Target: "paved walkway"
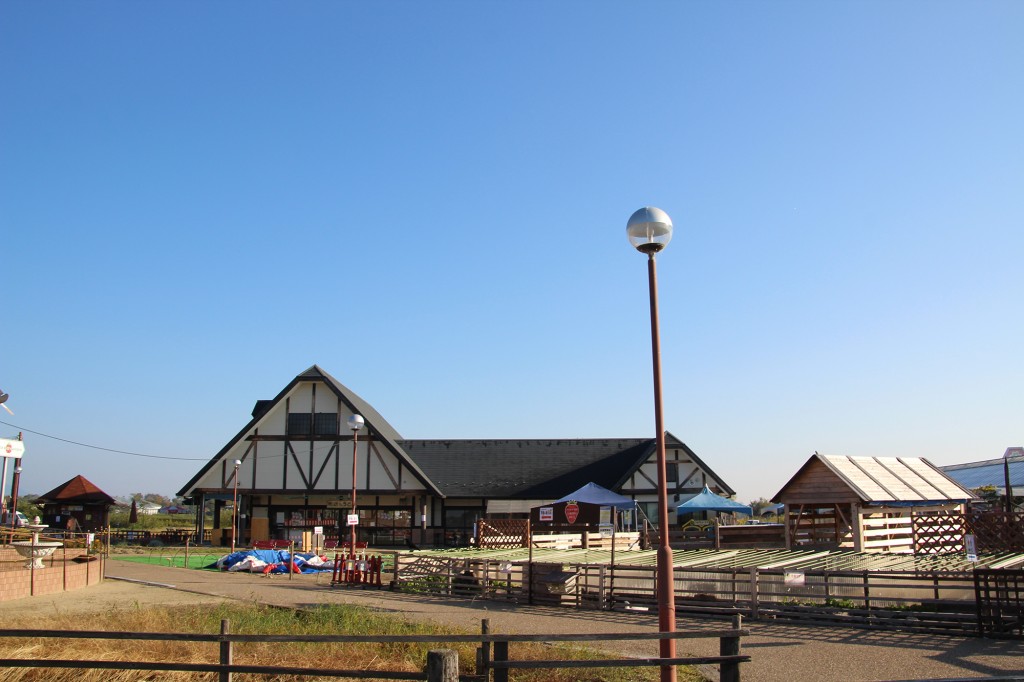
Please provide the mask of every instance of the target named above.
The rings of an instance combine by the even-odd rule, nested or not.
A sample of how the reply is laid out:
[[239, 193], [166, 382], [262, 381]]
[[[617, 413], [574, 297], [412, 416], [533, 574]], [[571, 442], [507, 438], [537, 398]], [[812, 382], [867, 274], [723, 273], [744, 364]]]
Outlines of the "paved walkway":
[[[656, 613], [603, 612], [478, 601], [446, 599], [355, 588], [329, 588], [329, 575], [268, 576], [197, 571], [114, 560], [107, 562], [107, 580], [100, 585], [60, 594], [4, 602], [0, 607], [5, 615], [82, 611], [166, 604], [202, 604], [229, 599], [292, 607], [304, 607], [333, 603], [350, 603], [394, 613], [410, 619], [445, 623], [472, 631], [479, 630], [481, 618], [489, 618], [492, 631], [510, 633], [561, 633], [648, 632], [658, 630]], [[744, 682], [794, 682], [806, 680], [825, 682], [852, 682], [882, 680], [936, 680], [952, 678], [998, 678], [1024, 680], [1024, 642], [990, 640], [753, 621], [746, 624], [752, 635], [743, 639], [742, 651], [753, 659], [741, 667]], [[717, 655], [718, 640], [681, 640], [679, 652], [691, 655]], [[680, 617], [678, 629], [720, 629], [726, 621]], [[657, 643], [631, 643], [610, 646], [637, 655], [657, 655]]]

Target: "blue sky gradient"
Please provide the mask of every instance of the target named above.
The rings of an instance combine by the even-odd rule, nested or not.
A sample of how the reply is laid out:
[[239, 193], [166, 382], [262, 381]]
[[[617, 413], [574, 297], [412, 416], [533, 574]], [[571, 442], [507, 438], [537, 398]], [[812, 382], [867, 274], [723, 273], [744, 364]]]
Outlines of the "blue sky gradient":
[[[625, 238], [625, 220], [641, 205], [659, 206], [675, 220], [676, 235], [659, 259], [666, 424], [734, 487], [743, 501], [775, 493], [811, 453], [924, 456], [939, 465], [991, 458], [1024, 440], [1020, 254], [1024, 251], [1024, 3], [846, 2], [613, 3], [588, 2], [6, 3], [0, 10], [0, 243], [4, 256], [0, 380], [16, 416], [0, 414], [0, 437], [25, 429], [104, 447], [166, 457], [209, 459], [244, 425], [255, 400], [274, 396], [297, 373], [317, 363], [374, 405], [407, 438], [639, 437], [653, 434], [646, 268]], [[22, 491], [42, 493], [80, 472], [111, 494], [177, 491], [201, 463], [122, 456], [28, 434]]]

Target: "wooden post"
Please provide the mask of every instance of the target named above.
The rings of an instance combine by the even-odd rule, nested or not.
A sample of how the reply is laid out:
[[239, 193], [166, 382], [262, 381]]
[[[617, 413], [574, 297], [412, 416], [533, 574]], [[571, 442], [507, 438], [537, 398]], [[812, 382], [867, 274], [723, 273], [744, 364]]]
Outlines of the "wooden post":
[[864, 552], [864, 522], [862, 512], [862, 508], [857, 503], [851, 503], [851, 524], [853, 525], [854, 547], [854, 551], [859, 552]]
[[759, 606], [758, 585], [758, 571], [757, 567], [752, 567], [750, 570], [750, 598], [751, 618], [756, 620], [758, 617]]
[[428, 652], [427, 661], [427, 682], [458, 682], [458, 651], [451, 649], [445, 649], [441, 650], [432, 650]]
[[[740, 673], [739, 662], [722, 662], [720, 665], [720, 682], [740, 682]], [[737, 635], [720, 638], [720, 656], [736, 656], [740, 655], [740, 638], [738, 634]], [[737, 614], [732, 617], [732, 626], [734, 630], [738, 632], [742, 626], [742, 616]]]
[[185, 543], [185, 550], [184, 567], [189, 569], [189, 542], [190, 538], [186, 536]]
[[598, 610], [604, 610], [606, 602], [606, 566], [602, 565], [599, 568], [598, 602]]
[[[509, 659], [509, 643], [506, 639], [505, 641], [498, 641], [494, 642], [494, 662], [507, 662]], [[508, 682], [509, 674], [509, 669], [505, 667], [495, 668], [493, 678], [495, 682]]]
[[[232, 644], [230, 640], [222, 640], [219, 645], [220, 649], [220, 664], [223, 666], [231, 666], [233, 657], [232, 652]], [[232, 672], [222, 670], [219, 674], [219, 682], [232, 682]], [[221, 635], [225, 635], [229, 634], [229, 621], [226, 619], [221, 619]]]
[[[490, 660], [491, 648], [491, 643], [486, 641], [482, 641], [481, 646], [478, 651], [476, 674], [483, 677], [485, 679], [489, 679]], [[489, 619], [481, 619], [481, 634], [486, 635], [490, 634]]]
[[864, 607], [866, 610], [870, 610], [870, 598], [869, 585], [870, 573], [866, 569], [863, 573], [863, 593]]

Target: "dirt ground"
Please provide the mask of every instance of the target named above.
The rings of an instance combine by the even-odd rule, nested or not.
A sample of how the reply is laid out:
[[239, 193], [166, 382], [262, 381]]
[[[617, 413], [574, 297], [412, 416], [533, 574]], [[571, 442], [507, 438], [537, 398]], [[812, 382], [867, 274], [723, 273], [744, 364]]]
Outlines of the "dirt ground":
[[[270, 576], [199, 571], [112, 560], [107, 562], [107, 579], [99, 585], [59, 594], [2, 602], [0, 610], [7, 618], [32, 617], [37, 628], [46, 613], [81, 613], [162, 606], [199, 606], [231, 600], [304, 608], [327, 603], [352, 603], [392, 613], [413, 620], [431, 620], [476, 632], [483, 618], [489, 619], [491, 631], [511, 633], [572, 633], [651, 632], [657, 630], [657, 614], [588, 611], [551, 607], [534, 607], [509, 603], [434, 598], [425, 596], [355, 588], [330, 588], [328, 576]], [[742, 652], [752, 657], [752, 663], [742, 665], [742, 679], [746, 682], [794, 682], [802, 680], [848, 682], [887, 680], [938, 680], [958, 678], [1024, 679], [1024, 641], [990, 640], [755, 621], [743, 624], [752, 633], [743, 639]], [[717, 655], [718, 639], [681, 640], [680, 655]], [[705, 630], [726, 627], [726, 621], [680, 617], [677, 622], [678, 630]], [[608, 646], [633, 655], [657, 655], [655, 642]], [[717, 676], [712, 669], [702, 669], [712, 680]]]

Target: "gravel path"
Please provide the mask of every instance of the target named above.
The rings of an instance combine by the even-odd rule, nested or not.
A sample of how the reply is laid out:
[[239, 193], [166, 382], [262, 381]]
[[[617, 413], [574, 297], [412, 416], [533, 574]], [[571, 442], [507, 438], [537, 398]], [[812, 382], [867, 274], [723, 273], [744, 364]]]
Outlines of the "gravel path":
[[[329, 587], [329, 576], [228, 574], [148, 565], [116, 560], [107, 561], [107, 579], [99, 585], [60, 594], [4, 602], [0, 607], [5, 616], [80, 613], [160, 605], [199, 605], [234, 600], [292, 607], [305, 607], [330, 603], [352, 603], [394, 613], [410, 619], [443, 623], [473, 631], [479, 630], [481, 618], [489, 618], [491, 631], [510, 633], [564, 633], [649, 632], [657, 630], [657, 613], [597, 612], [564, 608], [523, 606], [505, 603], [435, 598], [384, 591]], [[741, 667], [744, 682], [802, 681], [851, 682], [882, 680], [937, 680], [951, 678], [983, 678], [1024, 679], [1024, 642], [963, 638], [815, 626], [798, 626], [768, 622], [747, 622], [752, 636], [743, 639], [743, 653], [752, 656], [752, 662]], [[691, 655], [717, 655], [718, 640], [682, 640], [679, 651]], [[657, 655], [657, 642], [611, 644], [606, 648], [636, 655]], [[722, 628], [726, 620], [679, 618], [677, 628], [701, 630]]]

